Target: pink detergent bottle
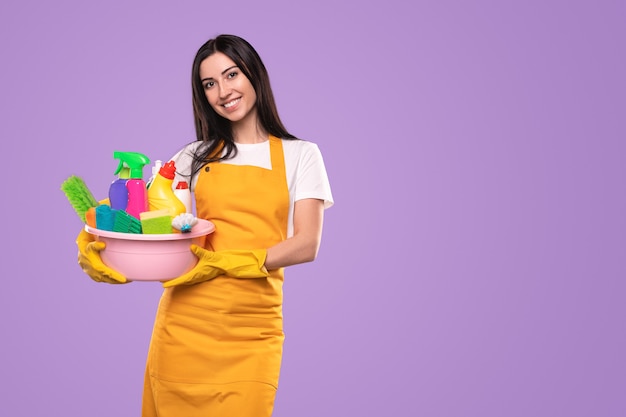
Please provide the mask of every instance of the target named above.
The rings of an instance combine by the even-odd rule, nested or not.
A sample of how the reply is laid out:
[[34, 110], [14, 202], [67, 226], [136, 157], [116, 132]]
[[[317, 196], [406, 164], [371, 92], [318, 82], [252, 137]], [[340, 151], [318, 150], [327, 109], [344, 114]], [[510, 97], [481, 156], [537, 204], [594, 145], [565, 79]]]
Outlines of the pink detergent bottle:
[[124, 163], [129, 167], [129, 177], [126, 183], [128, 191], [128, 203], [126, 208], [126, 212], [136, 218], [140, 220], [140, 213], [148, 211], [148, 202], [146, 184], [143, 178], [143, 167], [151, 162], [147, 156], [140, 153], [132, 152], [116, 152], [114, 154], [114, 158], [119, 159], [121, 167]]

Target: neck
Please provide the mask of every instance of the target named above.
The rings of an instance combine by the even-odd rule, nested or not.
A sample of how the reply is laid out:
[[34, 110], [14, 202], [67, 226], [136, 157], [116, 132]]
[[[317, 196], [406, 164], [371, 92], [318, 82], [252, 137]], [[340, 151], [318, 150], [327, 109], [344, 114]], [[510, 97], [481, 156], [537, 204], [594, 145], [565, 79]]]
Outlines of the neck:
[[247, 117], [232, 125], [233, 136], [235, 143], [258, 143], [266, 141], [268, 138], [268, 134], [260, 124], [255, 114], [250, 114], [254, 117]]

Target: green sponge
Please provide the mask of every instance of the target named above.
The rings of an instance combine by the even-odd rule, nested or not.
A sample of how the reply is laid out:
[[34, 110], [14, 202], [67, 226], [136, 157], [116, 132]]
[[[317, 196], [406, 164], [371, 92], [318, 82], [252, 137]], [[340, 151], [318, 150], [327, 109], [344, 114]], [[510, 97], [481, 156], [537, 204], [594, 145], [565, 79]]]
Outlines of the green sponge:
[[162, 210], [154, 210], [140, 213], [140, 218], [142, 230], [144, 234], [166, 234], [173, 233], [172, 226], [172, 217], [169, 210], [164, 209]]

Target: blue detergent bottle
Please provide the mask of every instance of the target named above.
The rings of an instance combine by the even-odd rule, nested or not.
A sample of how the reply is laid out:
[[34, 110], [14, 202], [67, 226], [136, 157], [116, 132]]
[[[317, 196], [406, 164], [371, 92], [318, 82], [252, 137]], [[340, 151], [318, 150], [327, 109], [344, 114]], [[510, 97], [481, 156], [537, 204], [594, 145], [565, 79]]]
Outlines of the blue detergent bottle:
[[130, 175], [130, 169], [124, 162], [123, 165], [119, 172], [118, 179], [114, 180], [110, 185], [108, 194], [111, 208], [118, 210], [126, 210], [128, 203], [128, 195], [127, 182]]

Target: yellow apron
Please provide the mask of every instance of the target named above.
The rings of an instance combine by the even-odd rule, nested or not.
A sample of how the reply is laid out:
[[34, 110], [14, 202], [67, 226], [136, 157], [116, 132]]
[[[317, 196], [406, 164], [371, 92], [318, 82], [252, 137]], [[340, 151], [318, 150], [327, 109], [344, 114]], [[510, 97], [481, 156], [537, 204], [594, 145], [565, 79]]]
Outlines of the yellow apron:
[[[269, 272], [271, 277], [259, 279], [238, 279], [222, 276], [199, 284], [165, 289], [159, 305], [148, 356], [143, 401], [142, 417], [193, 417], [198, 416], [237, 417], [258, 417], [271, 416], [278, 383], [284, 337], [282, 323], [282, 296], [283, 268]], [[206, 248], [211, 250], [267, 248], [286, 239], [289, 204], [289, 197], [281, 139], [269, 136], [272, 169], [213, 162], [200, 171], [195, 191], [197, 217], [208, 219], [215, 224], [217, 230], [207, 239]]]

